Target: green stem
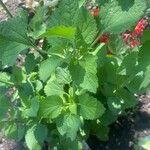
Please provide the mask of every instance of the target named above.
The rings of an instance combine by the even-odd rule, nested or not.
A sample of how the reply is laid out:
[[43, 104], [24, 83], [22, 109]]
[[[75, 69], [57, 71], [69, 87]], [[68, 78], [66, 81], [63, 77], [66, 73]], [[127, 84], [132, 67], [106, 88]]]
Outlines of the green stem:
[[95, 56], [97, 55], [97, 54], [102, 48], [105, 44], [103, 43], [99, 45], [95, 50], [96, 51], [90, 52], [89, 53]]
[[6, 6], [2, 1], [3, 0], [0, 0], [0, 3], [5, 11], [6, 11], [9, 17], [12, 18], [13, 16]]
[[15, 85], [11, 82], [9, 82], [0, 80], [0, 82], [6, 84], [11, 85]]

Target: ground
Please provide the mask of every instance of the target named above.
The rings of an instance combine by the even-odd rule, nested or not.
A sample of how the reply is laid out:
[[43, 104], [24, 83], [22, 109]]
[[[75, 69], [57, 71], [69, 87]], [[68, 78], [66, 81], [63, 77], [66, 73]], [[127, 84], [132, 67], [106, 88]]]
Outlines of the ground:
[[[89, 147], [90, 145], [91, 150], [135, 150], [135, 145], [138, 139], [138, 138], [143, 137], [150, 135], [150, 93], [148, 93], [137, 97], [137, 98], [139, 102], [139, 106], [137, 107], [137, 111], [133, 113], [130, 113], [127, 117], [123, 118], [120, 118], [118, 122], [113, 124], [111, 127], [110, 138], [108, 142], [102, 142], [97, 140], [96, 137], [91, 136], [89, 140], [88, 141]], [[0, 150], [23, 150], [22, 144], [16, 142], [12, 140], [9, 140], [0, 135]], [[16, 11], [17, 5], [18, 0], [8, 0], [7, 5], [7, 6], [11, 11], [13, 15]], [[5, 13], [4, 12], [0, 6], [0, 21], [2, 21], [6, 19], [7, 18]]]

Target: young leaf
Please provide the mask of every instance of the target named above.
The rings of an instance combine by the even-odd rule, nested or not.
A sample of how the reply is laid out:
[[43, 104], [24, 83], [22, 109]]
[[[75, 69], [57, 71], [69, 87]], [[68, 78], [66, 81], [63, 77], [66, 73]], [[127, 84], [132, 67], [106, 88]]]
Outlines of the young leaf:
[[53, 118], [51, 119], [58, 117], [56, 116], [60, 115], [63, 107], [63, 101], [60, 97], [56, 96], [50, 96], [52, 97], [47, 97], [45, 100], [41, 101], [40, 105], [40, 109], [39, 112], [41, 116], [45, 118], [48, 117]]
[[145, 11], [147, 7], [146, 2], [145, 0], [127, 0], [126, 4], [124, 1], [120, 0], [112, 0], [114, 1], [109, 0], [105, 5], [101, 7], [100, 18], [103, 29], [102, 31], [104, 32], [115, 33], [120, 33], [125, 31], [135, 25], [138, 20], [144, 15], [144, 11]]
[[44, 89], [44, 91], [47, 96], [58, 95], [63, 95], [64, 93], [63, 85], [57, 82], [59, 81], [55, 80], [52, 80], [54, 81], [49, 80], [46, 85]]
[[71, 114], [67, 114], [62, 117], [61, 115], [61, 117], [57, 119], [56, 124], [57, 124], [57, 128], [60, 134], [64, 136], [65, 135], [66, 137], [71, 139], [72, 141], [75, 140], [75, 139], [77, 135], [77, 131], [78, 131], [81, 124], [79, 116]]
[[74, 27], [58, 26], [55, 26], [55, 27], [48, 29], [45, 33], [40, 36], [43, 37], [48, 37], [46, 38], [53, 37], [59, 37], [69, 39], [73, 39], [75, 36], [76, 28]]
[[52, 72], [54, 72], [56, 68], [60, 65], [61, 65], [61, 64], [63, 60], [63, 59], [59, 57], [53, 56], [54, 57], [50, 57], [42, 62], [39, 69], [39, 75], [41, 80], [45, 82], [50, 76]]
[[80, 115], [85, 119], [89, 120], [93, 120], [98, 118], [103, 115], [104, 111], [105, 113], [105, 108], [101, 102], [100, 102], [95, 98], [91, 96], [87, 95], [89, 94], [85, 94], [80, 96], [79, 97], [79, 101], [80, 111]]
[[96, 93], [98, 87], [98, 83], [97, 70], [97, 58], [96, 56], [88, 55], [84, 58], [84, 60], [80, 62], [81, 66], [85, 69], [85, 74], [83, 83], [80, 84], [80, 86], [84, 89], [94, 93]]

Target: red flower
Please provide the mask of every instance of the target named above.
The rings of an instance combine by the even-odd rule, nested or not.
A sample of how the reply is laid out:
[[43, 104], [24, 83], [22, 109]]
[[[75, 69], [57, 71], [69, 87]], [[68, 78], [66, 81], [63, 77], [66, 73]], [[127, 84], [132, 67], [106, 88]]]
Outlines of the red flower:
[[108, 34], [103, 34], [100, 38], [100, 43], [105, 43], [106, 45], [109, 41], [109, 39]]
[[128, 31], [126, 31], [126, 32], [122, 34], [123, 41], [124, 41], [129, 47], [134, 48], [137, 46], [141, 45], [141, 43], [137, 37], [136, 38], [134, 32]]
[[145, 30], [149, 23], [148, 22], [146, 18], [145, 17], [141, 19], [136, 26], [134, 30], [135, 35], [138, 37], [142, 35], [144, 30]]
[[96, 17], [100, 14], [99, 13], [100, 10], [98, 6], [96, 7], [91, 9], [90, 11], [91, 15]]

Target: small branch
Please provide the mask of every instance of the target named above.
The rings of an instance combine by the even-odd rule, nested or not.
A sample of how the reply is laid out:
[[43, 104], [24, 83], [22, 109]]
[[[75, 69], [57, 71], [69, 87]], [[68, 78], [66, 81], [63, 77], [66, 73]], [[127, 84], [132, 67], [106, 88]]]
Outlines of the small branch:
[[5, 11], [6, 11], [9, 17], [12, 18], [13, 16], [6, 6], [2, 1], [3, 0], [0, 0], [0, 3]]

